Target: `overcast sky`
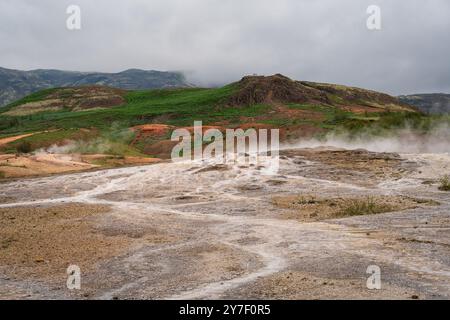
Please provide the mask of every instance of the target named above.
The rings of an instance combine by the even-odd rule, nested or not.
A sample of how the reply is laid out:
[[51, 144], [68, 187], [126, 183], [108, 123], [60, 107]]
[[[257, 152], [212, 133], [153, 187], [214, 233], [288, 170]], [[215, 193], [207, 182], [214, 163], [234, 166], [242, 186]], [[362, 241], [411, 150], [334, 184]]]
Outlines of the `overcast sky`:
[[[295, 79], [347, 84], [396, 94], [426, 92], [450, 92], [450, 0], [202, 0], [0, 0], [0, 67], [27, 70], [41, 68], [51, 68], [69, 70], [115, 72], [130, 68], [184, 71], [192, 81], [200, 85], [217, 85], [237, 80], [246, 74], [265, 74], [282, 73]], [[71, 3], [81, 7], [81, 30], [69, 31], [66, 27], [66, 9]], [[367, 30], [367, 7], [373, 3], [381, 8], [382, 29], [378, 31]]]

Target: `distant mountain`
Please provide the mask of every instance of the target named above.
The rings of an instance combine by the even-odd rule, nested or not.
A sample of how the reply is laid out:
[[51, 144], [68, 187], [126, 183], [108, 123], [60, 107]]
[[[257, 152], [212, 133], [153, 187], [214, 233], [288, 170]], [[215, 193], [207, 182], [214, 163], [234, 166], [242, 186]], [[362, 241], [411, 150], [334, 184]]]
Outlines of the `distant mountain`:
[[148, 71], [136, 69], [131, 69], [117, 73], [80, 72], [53, 70], [43, 70], [23, 71], [0, 68], [0, 107], [33, 93], [43, 89], [58, 87], [71, 87], [87, 85], [100, 85], [129, 90], [153, 89], [160, 88], [183, 87], [188, 87], [192, 86], [186, 80], [182, 73], [174, 72]]
[[414, 106], [424, 113], [431, 114], [450, 114], [450, 94], [438, 93], [433, 94], [424, 94], [404, 95], [399, 97], [399, 100], [410, 105]]

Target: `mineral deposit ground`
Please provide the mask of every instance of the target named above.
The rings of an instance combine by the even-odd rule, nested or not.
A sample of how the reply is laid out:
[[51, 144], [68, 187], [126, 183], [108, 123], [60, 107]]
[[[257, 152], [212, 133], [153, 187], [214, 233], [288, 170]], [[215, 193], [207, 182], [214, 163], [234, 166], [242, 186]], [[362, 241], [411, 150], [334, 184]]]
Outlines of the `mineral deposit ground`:
[[[163, 162], [148, 165], [5, 181], [0, 185], [0, 299], [333, 299], [450, 299], [450, 193], [439, 190], [439, 179], [450, 167], [450, 156], [446, 154], [396, 154], [332, 148], [282, 150], [280, 154], [280, 169], [276, 175], [264, 175], [264, 165], [241, 164], [223, 165], [196, 162], [184, 163]], [[75, 264], [81, 269], [81, 290], [67, 289], [67, 267]], [[368, 290], [368, 266], [378, 266], [381, 271], [381, 290]]]

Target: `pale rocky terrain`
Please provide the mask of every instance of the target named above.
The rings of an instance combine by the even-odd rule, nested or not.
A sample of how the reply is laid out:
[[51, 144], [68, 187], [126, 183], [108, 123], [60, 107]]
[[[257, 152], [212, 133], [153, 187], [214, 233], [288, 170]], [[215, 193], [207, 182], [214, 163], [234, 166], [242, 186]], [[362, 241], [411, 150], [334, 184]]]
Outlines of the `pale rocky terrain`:
[[[220, 165], [208, 163], [161, 163], [148, 165], [2, 182], [0, 196], [0, 299], [275, 299], [450, 299], [450, 193], [438, 190], [438, 179], [450, 169], [450, 154], [399, 154], [325, 148], [286, 150], [281, 152], [280, 169], [276, 175], [267, 175], [264, 170], [265, 162], [258, 165]], [[66, 268], [70, 265], [79, 265], [82, 273], [81, 290], [70, 291], [66, 287]], [[381, 267], [381, 290], [369, 290], [366, 285], [370, 264]], [[367, 202], [373, 214], [349, 216], [356, 205]]]

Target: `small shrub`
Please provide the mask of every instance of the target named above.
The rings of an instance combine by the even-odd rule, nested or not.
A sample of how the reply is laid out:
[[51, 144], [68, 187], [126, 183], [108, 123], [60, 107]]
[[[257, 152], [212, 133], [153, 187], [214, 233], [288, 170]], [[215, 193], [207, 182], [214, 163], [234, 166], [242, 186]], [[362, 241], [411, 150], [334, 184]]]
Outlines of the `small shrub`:
[[331, 116], [331, 118], [325, 122], [328, 124], [335, 125], [336, 125], [344, 122], [350, 119], [350, 115], [344, 112], [340, 111], [335, 111]]
[[450, 191], [450, 177], [447, 175], [446, 175], [440, 179], [440, 183], [439, 190], [444, 191]]
[[296, 200], [295, 204], [304, 205], [312, 204], [316, 204], [320, 202], [313, 196], [301, 196]]
[[17, 145], [16, 149], [18, 153], [30, 153], [32, 150], [31, 144], [25, 140]]
[[375, 199], [371, 197], [369, 197], [362, 199], [354, 199], [347, 201], [342, 205], [340, 210], [338, 211], [337, 216], [351, 216], [366, 215], [383, 213], [388, 212], [395, 210], [392, 206], [385, 204], [381, 203], [377, 203]]

